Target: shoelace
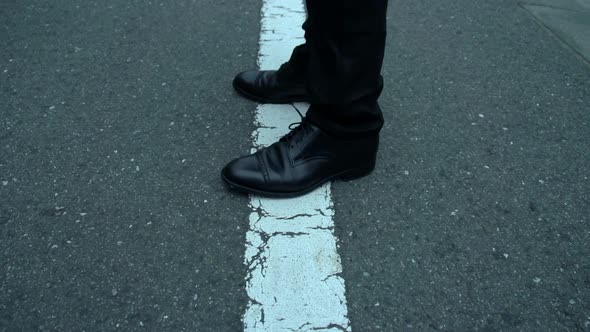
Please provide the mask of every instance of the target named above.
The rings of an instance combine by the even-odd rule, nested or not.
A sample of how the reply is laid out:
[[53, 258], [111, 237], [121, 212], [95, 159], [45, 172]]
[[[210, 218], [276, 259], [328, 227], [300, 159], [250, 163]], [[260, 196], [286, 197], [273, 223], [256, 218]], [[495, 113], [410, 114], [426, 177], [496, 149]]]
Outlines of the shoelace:
[[282, 137], [280, 140], [291, 143], [291, 145], [298, 142], [304, 135], [299, 135], [299, 133], [304, 132], [308, 129], [308, 123], [306, 119], [302, 114], [298, 108], [293, 104], [291, 104], [296, 111], [299, 115], [302, 121], [294, 122], [289, 125], [290, 132]]

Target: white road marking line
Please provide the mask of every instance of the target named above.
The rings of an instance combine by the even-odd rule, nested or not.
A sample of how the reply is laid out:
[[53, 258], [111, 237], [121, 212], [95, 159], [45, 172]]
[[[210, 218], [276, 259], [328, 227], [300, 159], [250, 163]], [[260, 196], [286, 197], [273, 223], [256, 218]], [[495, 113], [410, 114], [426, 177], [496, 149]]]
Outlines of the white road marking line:
[[[330, 185], [326, 184], [305, 196], [292, 199], [271, 199], [252, 196], [249, 203], [252, 208], [246, 246], [245, 263], [249, 269], [246, 281], [247, 292], [250, 299], [244, 318], [244, 331], [307, 331], [312, 330], [335, 331], [351, 331], [346, 304], [344, 280], [338, 275], [343, 271], [337, 251], [337, 241], [334, 235], [333, 206], [331, 199]], [[259, 68], [264, 69], [275, 69], [288, 60], [292, 49], [304, 41], [300, 27], [305, 19], [305, 10], [301, 0], [265, 0], [263, 5], [259, 60]], [[289, 124], [301, 120], [291, 105], [260, 105], [256, 112], [256, 121], [258, 128], [253, 134], [255, 148], [270, 145], [287, 132]], [[307, 109], [308, 105], [301, 103], [296, 106], [301, 110]]]

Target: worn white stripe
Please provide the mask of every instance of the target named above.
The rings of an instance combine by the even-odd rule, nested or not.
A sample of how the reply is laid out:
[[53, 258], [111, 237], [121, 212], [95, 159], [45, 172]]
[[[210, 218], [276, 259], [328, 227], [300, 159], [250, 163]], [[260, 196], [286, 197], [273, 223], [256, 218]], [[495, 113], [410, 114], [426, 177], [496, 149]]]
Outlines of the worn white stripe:
[[[344, 281], [340, 276], [342, 269], [337, 250], [337, 241], [334, 235], [333, 208], [329, 183], [302, 197], [291, 199], [271, 199], [252, 196], [250, 202], [252, 209], [247, 237], [245, 263], [249, 269], [246, 281], [247, 292], [250, 299], [244, 318], [245, 331], [307, 331], [312, 330], [335, 331], [350, 331], [346, 302]], [[260, 43], [259, 64], [260, 69], [275, 69], [288, 60], [292, 49], [303, 41], [301, 26], [306, 16], [302, 0], [265, 0], [263, 5]], [[255, 149], [272, 144], [287, 132], [289, 124], [300, 120], [292, 105], [260, 105], [256, 112], [256, 123], [258, 128], [253, 134]], [[296, 104], [300, 110], [307, 110], [308, 104]]]

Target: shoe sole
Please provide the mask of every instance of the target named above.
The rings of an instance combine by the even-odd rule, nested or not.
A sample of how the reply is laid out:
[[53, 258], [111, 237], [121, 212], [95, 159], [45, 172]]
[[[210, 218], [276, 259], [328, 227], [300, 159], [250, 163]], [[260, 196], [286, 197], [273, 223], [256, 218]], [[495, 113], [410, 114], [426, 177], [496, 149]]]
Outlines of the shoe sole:
[[234, 89], [242, 96], [250, 100], [261, 103], [266, 104], [288, 104], [296, 102], [310, 102], [306, 96], [296, 96], [287, 100], [273, 99], [264, 98], [250, 93], [244, 90], [237, 85], [234, 80], [232, 84]]
[[366, 176], [372, 173], [373, 169], [365, 170], [367, 169], [350, 169], [352, 170], [347, 170], [323, 180], [309, 187], [299, 191], [291, 192], [276, 192], [266, 191], [241, 185], [238, 184], [231, 181], [221, 174], [222, 179], [230, 189], [240, 192], [250, 194], [273, 198], [291, 198], [304, 195], [314, 190], [324, 184], [330, 181], [339, 180], [346, 182]]

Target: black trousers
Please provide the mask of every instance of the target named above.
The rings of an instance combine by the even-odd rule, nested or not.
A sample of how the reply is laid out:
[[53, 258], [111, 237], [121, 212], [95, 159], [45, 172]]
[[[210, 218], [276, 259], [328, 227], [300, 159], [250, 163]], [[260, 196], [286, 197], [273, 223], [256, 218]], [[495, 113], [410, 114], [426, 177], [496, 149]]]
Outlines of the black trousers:
[[307, 117], [310, 121], [334, 136], [349, 137], [369, 135], [378, 133], [383, 125], [383, 116], [377, 100], [383, 88], [381, 72], [385, 46], [387, 0], [306, 0], [308, 16], [303, 26], [306, 43], [295, 48], [289, 61], [281, 68], [283, 73], [304, 82], [311, 99], [311, 105]]

